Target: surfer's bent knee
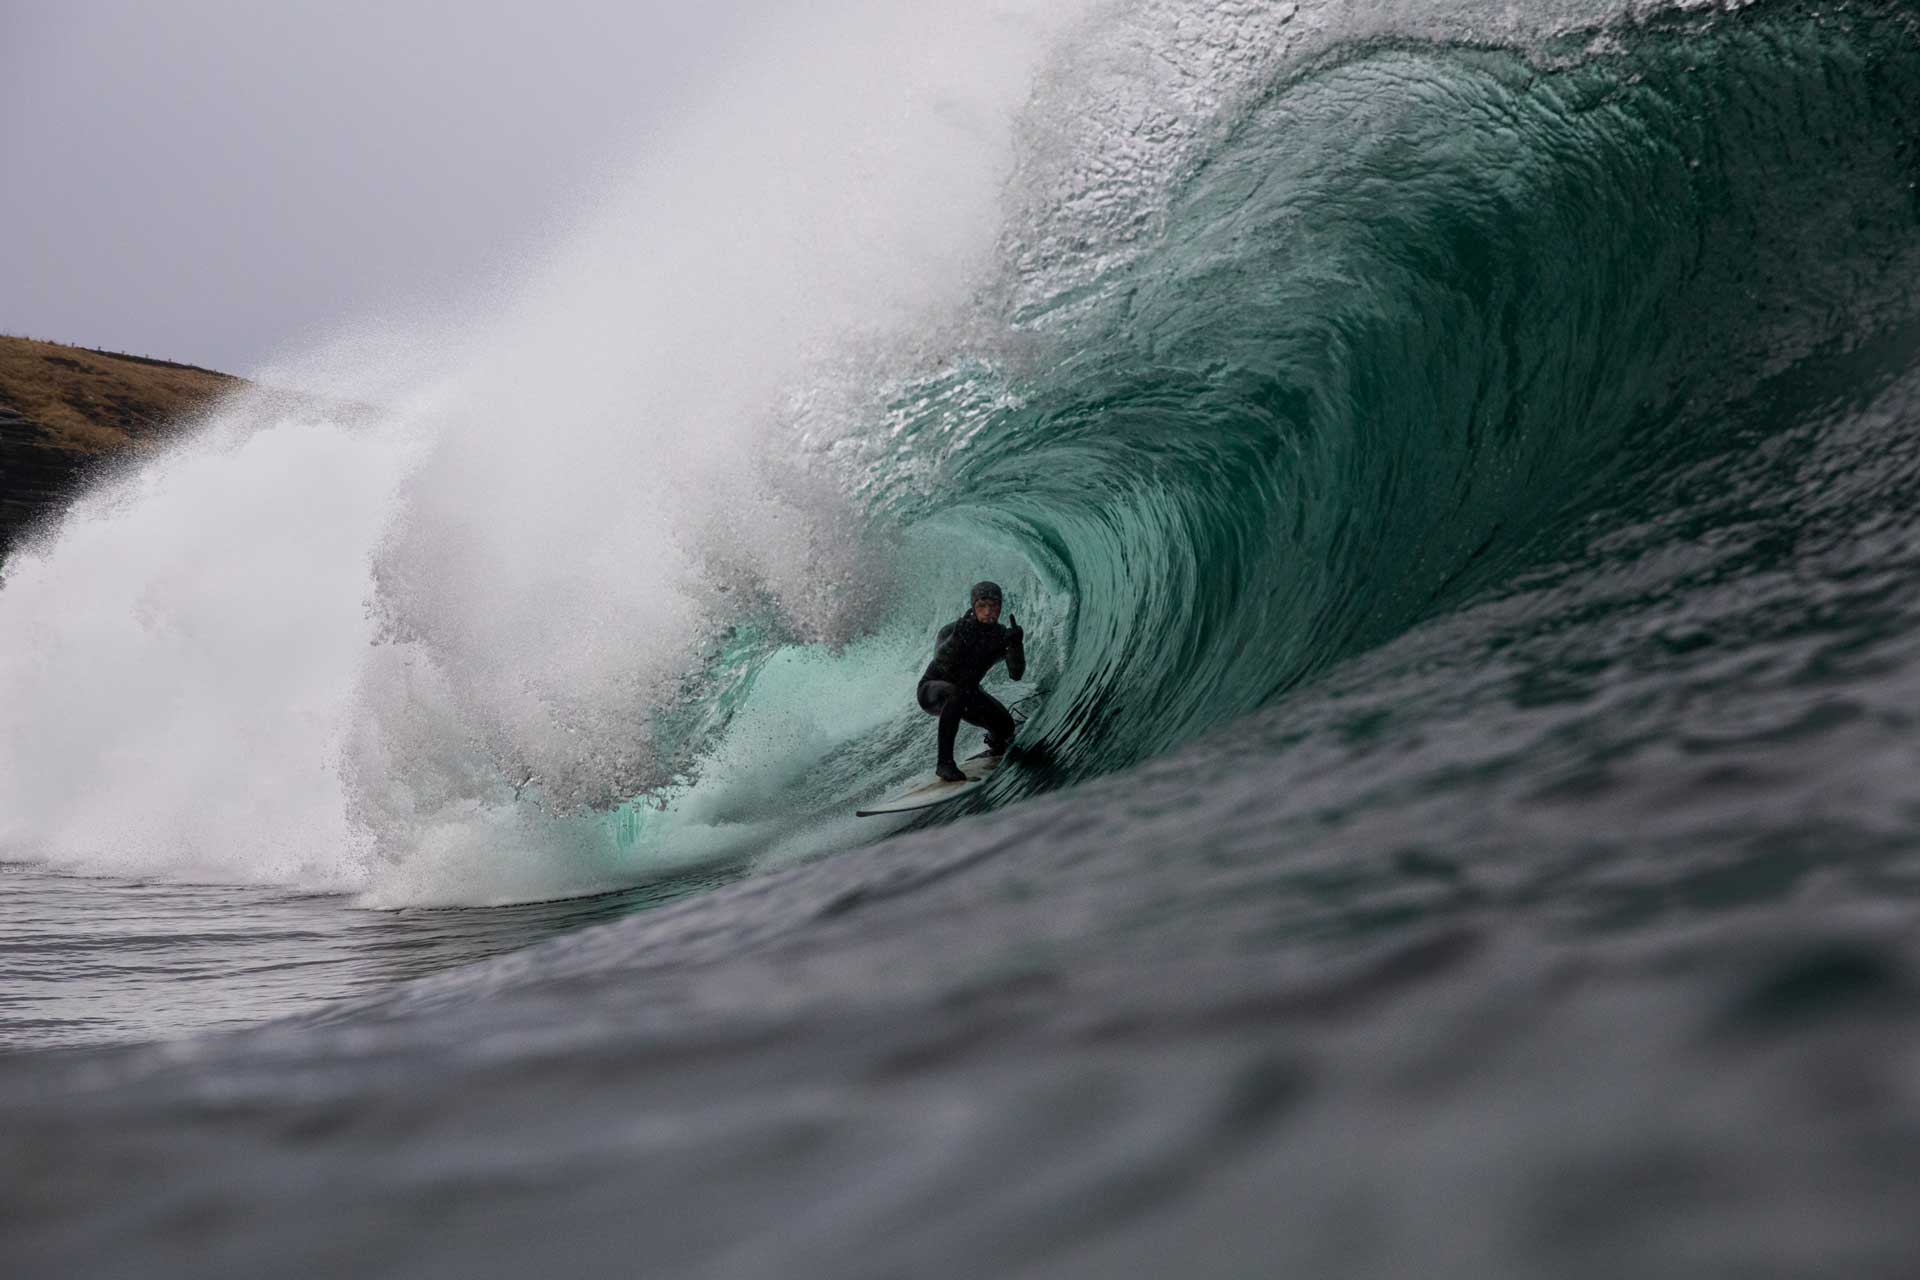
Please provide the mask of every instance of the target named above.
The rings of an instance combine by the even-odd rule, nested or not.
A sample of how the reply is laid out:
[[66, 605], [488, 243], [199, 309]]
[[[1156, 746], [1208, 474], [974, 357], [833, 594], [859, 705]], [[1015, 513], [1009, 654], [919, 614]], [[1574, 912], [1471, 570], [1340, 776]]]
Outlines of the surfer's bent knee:
[[939, 715], [948, 702], [956, 696], [958, 691], [956, 686], [949, 682], [937, 680], [922, 680], [917, 689], [917, 698], [920, 708], [928, 714]]

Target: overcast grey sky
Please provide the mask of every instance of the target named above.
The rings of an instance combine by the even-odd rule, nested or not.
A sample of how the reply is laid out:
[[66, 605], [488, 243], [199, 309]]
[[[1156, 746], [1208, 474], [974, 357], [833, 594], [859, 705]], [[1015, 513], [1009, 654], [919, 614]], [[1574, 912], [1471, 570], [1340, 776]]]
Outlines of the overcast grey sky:
[[551, 234], [608, 167], [637, 163], [646, 129], [698, 94], [703, 74], [737, 42], [763, 0], [629, 0], [625, 3], [488, 0], [0, 0], [0, 332], [155, 355], [245, 374], [269, 357], [358, 318], [460, 301]]

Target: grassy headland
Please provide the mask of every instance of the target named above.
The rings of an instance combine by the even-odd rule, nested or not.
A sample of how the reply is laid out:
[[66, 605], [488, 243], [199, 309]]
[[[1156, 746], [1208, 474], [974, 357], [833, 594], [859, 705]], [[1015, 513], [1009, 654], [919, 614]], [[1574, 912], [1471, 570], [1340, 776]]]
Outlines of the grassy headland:
[[69, 501], [90, 472], [111, 456], [157, 442], [219, 398], [246, 385], [242, 380], [196, 366], [0, 335], [0, 558], [36, 519], [53, 513]]

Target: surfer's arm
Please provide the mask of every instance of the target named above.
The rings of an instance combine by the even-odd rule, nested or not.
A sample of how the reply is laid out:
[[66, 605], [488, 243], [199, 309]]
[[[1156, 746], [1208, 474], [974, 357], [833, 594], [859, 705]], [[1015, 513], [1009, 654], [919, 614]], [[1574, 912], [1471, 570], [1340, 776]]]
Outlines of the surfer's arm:
[[1009, 677], [1016, 682], [1023, 679], [1026, 664], [1024, 654], [1024, 633], [1017, 623], [1017, 617], [1010, 616], [1012, 623], [1008, 629], [1008, 640], [1006, 656], [1007, 669]]

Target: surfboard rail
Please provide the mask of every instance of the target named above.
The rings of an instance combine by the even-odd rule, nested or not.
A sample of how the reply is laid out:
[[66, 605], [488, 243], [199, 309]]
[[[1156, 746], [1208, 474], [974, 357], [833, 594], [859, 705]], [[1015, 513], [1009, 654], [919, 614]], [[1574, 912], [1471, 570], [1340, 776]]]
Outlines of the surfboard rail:
[[951, 782], [934, 778], [930, 780], [924, 778], [888, 796], [868, 807], [856, 810], [855, 817], [881, 816], [911, 812], [945, 803], [978, 788], [1001, 764], [1004, 757], [983, 752], [958, 763], [960, 768], [968, 777], [965, 782]]

